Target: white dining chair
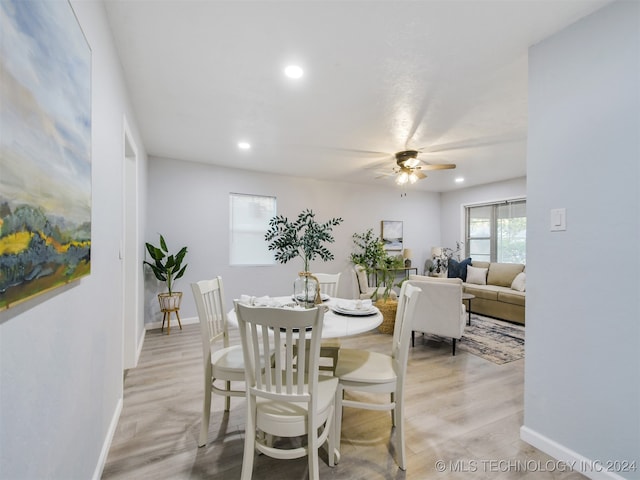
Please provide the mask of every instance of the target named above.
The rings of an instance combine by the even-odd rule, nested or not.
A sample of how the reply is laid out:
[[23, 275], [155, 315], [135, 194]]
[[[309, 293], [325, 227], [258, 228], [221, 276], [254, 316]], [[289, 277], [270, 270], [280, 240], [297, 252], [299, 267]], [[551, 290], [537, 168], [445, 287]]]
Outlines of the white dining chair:
[[[335, 374], [340, 380], [336, 397], [336, 448], [340, 447], [343, 407], [351, 407], [372, 410], [388, 410], [392, 412], [392, 424], [396, 429], [398, 465], [402, 470], [406, 470], [406, 460], [404, 432], [404, 386], [408, 355], [410, 335], [420, 289], [404, 282], [400, 292], [390, 355], [361, 349], [340, 349]], [[365, 399], [355, 400], [347, 398], [345, 392], [364, 392], [368, 394], [388, 394], [388, 400]]]
[[[341, 346], [339, 339], [322, 340], [320, 351], [320, 357], [323, 359], [329, 359], [329, 364], [320, 364], [320, 370], [334, 372], [338, 356], [338, 353]], [[334, 298], [338, 296], [338, 290], [341, 273], [334, 274], [320, 273], [314, 273], [314, 275], [318, 280], [320, 287], [320, 292]]]
[[[336, 453], [334, 427], [335, 399], [339, 380], [332, 376], [319, 374], [319, 353], [324, 312], [324, 308], [294, 309], [249, 306], [236, 301], [235, 306], [246, 367], [245, 371], [247, 398], [247, 407], [244, 451], [241, 478], [247, 480], [252, 477], [255, 451], [280, 459], [293, 459], [308, 456], [309, 479], [315, 480], [319, 478], [319, 461], [318, 450], [323, 444], [328, 443], [328, 464], [334, 466]], [[307, 441], [300, 446], [274, 446], [273, 437], [296, 437], [307, 436]], [[271, 369], [261, 369], [260, 362], [271, 362]]]
[[198, 443], [199, 447], [206, 446], [210, 419], [211, 401], [212, 392], [225, 397], [225, 413], [230, 410], [230, 396], [245, 396], [245, 390], [232, 390], [231, 382], [244, 382], [244, 363], [241, 345], [229, 346], [227, 319], [222, 278], [218, 276], [210, 280], [204, 280], [191, 284], [193, 294], [200, 325], [202, 345], [204, 373], [204, 396], [201, 427]]
[[334, 274], [320, 273], [314, 273], [313, 275], [316, 277], [320, 285], [320, 292], [330, 296], [331, 297], [338, 297], [338, 292], [339, 284], [341, 273]]

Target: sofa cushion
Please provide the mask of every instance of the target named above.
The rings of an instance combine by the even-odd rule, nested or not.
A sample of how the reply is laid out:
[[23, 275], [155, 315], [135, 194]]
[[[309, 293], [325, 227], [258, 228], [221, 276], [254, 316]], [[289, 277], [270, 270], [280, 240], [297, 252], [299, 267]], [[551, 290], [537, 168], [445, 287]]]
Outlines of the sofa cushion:
[[510, 288], [515, 277], [522, 272], [524, 266], [523, 264], [501, 263], [491, 263], [488, 271], [486, 284], [501, 286]]
[[466, 282], [471, 284], [486, 285], [487, 283], [487, 268], [480, 268], [472, 266], [467, 266], [467, 277]]
[[488, 269], [490, 265], [490, 262], [478, 261], [472, 261], [472, 266], [482, 268], [486, 268]]
[[498, 291], [498, 301], [504, 303], [512, 304], [516, 305], [525, 306], [525, 302], [526, 296], [524, 292], [520, 292], [512, 290], [508, 291]]
[[429, 281], [433, 282], [452, 283], [462, 283], [462, 280], [458, 278], [452, 278], [434, 277], [412, 274], [409, 275], [409, 280], [418, 281]]
[[463, 282], [466, 281], [467, 273], [467, 267], [471, 264], [472, 260], [470, 257], [458, 262], [457, 260], [451, 259], [448, 262], [448, 270], [447, 274], [448, 278], [460, 278]]
[[524, 292], [526, 289], [526, 275], [524, 272], [520, 272], [514, 279], [511, 285], [511, 289], [521, 292]]
[[478, 298], [484, 298], [482, 299], [497, 301], [498, 299], [498, 292], [501, 287], [497, 287], [488, 285], [478, 285], [466, 283], [464, 285], [464, 292], [471, 294]]

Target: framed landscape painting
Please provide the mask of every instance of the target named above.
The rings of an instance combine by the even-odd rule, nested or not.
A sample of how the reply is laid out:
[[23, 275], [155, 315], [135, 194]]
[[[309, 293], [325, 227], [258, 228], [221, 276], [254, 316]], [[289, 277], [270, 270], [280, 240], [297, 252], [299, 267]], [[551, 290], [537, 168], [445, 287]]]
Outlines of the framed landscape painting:
[[0, 203], [0, 310], [9, 308], [34, 296], [59, 287], [89, 274], [91, 267], [91, 52], [69, 1], [36, 0], [27, 2], [20, 0], [1, 0], [0, 5], [0, 24], [2, 28], [2, 41], [0, 45]]
[[386, 251], [401, 251], [403, 248], [403, 221], [382, 221], [381, 236]]

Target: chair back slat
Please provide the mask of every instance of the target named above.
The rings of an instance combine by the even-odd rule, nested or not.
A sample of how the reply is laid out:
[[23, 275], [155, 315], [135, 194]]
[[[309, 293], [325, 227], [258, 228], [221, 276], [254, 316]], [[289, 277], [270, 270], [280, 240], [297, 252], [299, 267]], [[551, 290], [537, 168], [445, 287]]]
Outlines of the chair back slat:
[[227, 316], [224, 298], [224, 292], [222, 278], [219, 276], [209, 280], [204, 280], [190, 284], [196, 305], [201, 331], [203, 354], [206, 362], [210, 361], [211, 347], [216, 341], [222, 340], [224, 348], [229, 346]]
[[314, 273], [314, 275], [318, 280], [321, 293], [325, 293], [331, 297], [337, 297], [338, 293], [339, 283], [341, 273], [334, 274], [320, 273]]
[[[247, 387], [257, 396], [279, 400], [309, 402], [312, 397], [311, 393], [317, 388], [318, 362], [324, 308], [314, 308], [305, 310], [284, 308], [247, 306], [236, 301], [235, 307], [239, 325], [243, 349], [245, 353], [245, 363], [250, 366], [252, 375], [247, 377]], [[260, 364], [272, 367], [266, 368], [261, 372]]]

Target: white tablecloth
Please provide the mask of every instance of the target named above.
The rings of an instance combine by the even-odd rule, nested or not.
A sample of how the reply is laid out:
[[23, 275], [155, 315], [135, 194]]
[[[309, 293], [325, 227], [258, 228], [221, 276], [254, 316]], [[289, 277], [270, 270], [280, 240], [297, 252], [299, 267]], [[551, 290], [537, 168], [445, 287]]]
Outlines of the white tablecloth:
[[[348, 316], [335, 313], [330, 307], [349, 300], [335, 298], [331, 298], [327, 301], [322, 303], [330, 308], [325, 312], [323, 325], [322, 338], [332, 338], [345, 337], [362, 333], [372, 330], [379, 326], [383, 320], [382, 314], [378, 311], [373, 315], [367, 316]], [[237, 328], [238, 324], [234, 309], [228, 313], [228, 320], [230, 325]], [[280, 303], [292, 302], [291, 297], [277, 297], [273, 299]]]

